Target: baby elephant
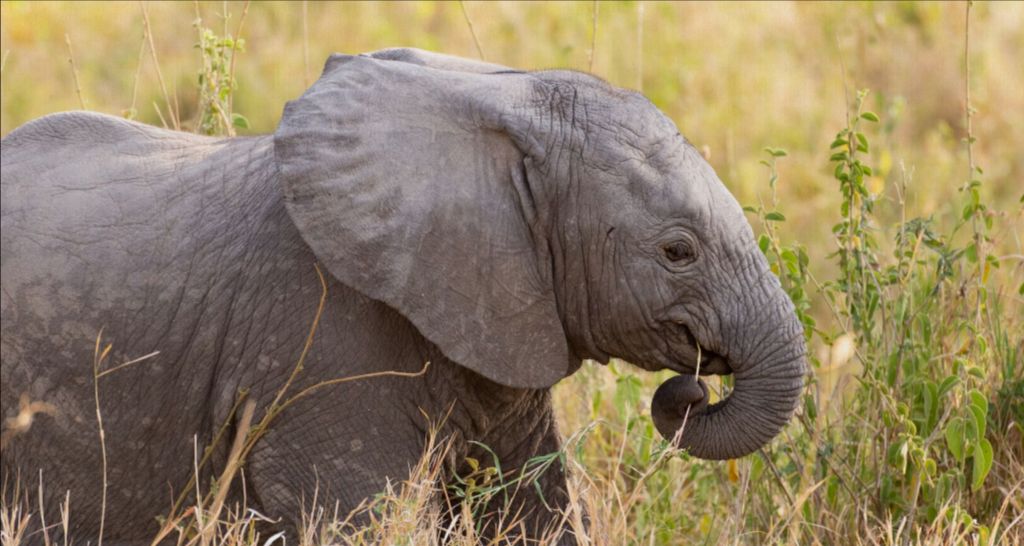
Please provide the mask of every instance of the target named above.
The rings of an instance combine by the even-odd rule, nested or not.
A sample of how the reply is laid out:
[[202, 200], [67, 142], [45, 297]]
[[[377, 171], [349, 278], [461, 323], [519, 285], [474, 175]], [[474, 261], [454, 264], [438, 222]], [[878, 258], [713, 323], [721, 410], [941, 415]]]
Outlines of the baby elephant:
[[[701, 156], [647, 98], [579, 72], [528, 72], [411, 49], [391, 49], [363, 55], [332, 55], [317, 83], [286, 106], [275, 134], [241, 138], [211, 138], [164, 130], [104, 115], [76, 112], [53, 114], [22, 126], [2, 140], [2, 414], [15, 417], [22, 396], [53, 406], [3, 447], [3, 474], [43, 485], [43, 505], [52, 520], [70, 490], [71, 536], [80, 542], [100, 535], [104, 466], [108, 482], [103, 537], [109, 543], [150, 543], [173, 499], [188, 487], [205, 446], [215, 446], [200, 474], [204, 480], [225, 468], [246, 400], [255, 402], [258, 423], [303, 359], [284, 399], [324, 381], [376, 372], [393, 372], [314, 388], [281, 410], [245, 457], [246, 502], [293, 530], [313, 498], [344, 513], [407, 476], [422, 454], [432, 427], [449, 446], [446, 480], [465, 472], [467, 456], [515, 473], [531, 458], [559, 450], [549, 388], [589, 359], [603, 363], [616, 356], [650, 372], [669, 368], [683, 374], [734, 374], [736, 387], [726, 399], [708, 406], [706, 388], [696, 376], [664, 384], [654, 401], [659, 431], [699, 458], [738, 458], [765, 445], [790, 420], [803, 386], [805, 344], [792, 303], [769, 270], [740, 207]], [[567, 499], [564, 469], [554, 464], [489, 516], [495, 520], [522, 517], [521, 537], [537, 537], [558, 528]], [[96, 430], [97, 403], [105, 432], [105, 457]], [[237, 479], [227, 500], [241, 499]]]

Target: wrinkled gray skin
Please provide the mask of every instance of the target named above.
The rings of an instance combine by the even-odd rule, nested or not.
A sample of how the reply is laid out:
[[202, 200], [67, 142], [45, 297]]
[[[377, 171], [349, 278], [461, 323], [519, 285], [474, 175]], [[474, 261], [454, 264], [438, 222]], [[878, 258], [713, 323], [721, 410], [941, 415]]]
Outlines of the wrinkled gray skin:
[[[23, 126], [2, 140], [2, 413], [11, 418], [21, 392], [56, 405], [56, 416], [39, 415], [29, 432], [13, 439], [3, 454], [3, 471], [36, 484], [41, 470], [51, 522], [67, 489], [71, 491], [72, 535], [81, 541], [98, 533], [102, 473], [91, 378], [94, 346], [99, 330], [113, 347], [107, 368], [158, 350], [160, 354], [99, 379], [109, 459], [106, 543], [147, 541], [192, 472], [194, 442], [208, 445], [243, 388], [265, 409], [294, 367], [322, 294], [314, 263], [323, 267], [328, 288], [323, 316], [296, 390], [322, 380], [382, 370], [413, 372], [432, 362], [422, 378], [383, 377], [323, 388], [284, 411], [248, 459], [246, 481], [249, 505], [292, 523], [317, 488], [319, 501], [346, 511], [406, 475], [421, 453], [430, 423], [442, 423], [455, 473], [467, 456], [490, 459], [473, 441], [489, 445], [506, 470], [559, 448], [548, 388], [589, 360], [619, 357], [647, 370], [671, 369], [688, 375], [663, 384], [651, 404], [659, 431], [670, 439], [687, 418], [677, 444], [706, 459], [739, 458], [767, 443], [790, 418], [802, 386], [804, 343], [792, 305], [768, 269], [738, 204], [678, 129], [645, 98], [574, 71], [524, 72], [413, 50], [387, 50], [366, 56], [331, 56], [320, 80], [288, 107], [274, 136], [220, 139], [167, 131], [107, 116], [80, 112], [51, 115]], [[735, 391], [721, 403], [706, 406], [706, 386], [694, 378], [698, 342], [702, 350], [701, 374], [735, 374]], [[529, 535], [555, 521], [529, 487], [515, 499], [530, 515]], [[540, 478], [546, 502], [555, 509], [566, 504], [563, 469], [554, 467]], [[226, 448], [214, 455], [212, 469], [223, 468]]]

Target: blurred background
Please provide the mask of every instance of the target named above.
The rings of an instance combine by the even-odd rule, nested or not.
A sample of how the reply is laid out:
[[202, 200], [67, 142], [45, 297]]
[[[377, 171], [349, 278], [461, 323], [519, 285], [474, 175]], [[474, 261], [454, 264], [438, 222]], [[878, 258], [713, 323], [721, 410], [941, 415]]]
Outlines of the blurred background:
[[[272, 133], [286, 101], [298, 96], [317, 76], [330, 52], [356, 53], [397, 46], [411, 46], [528, 69], [567, 68], [591, 72], [616, 85], [641, 90], [674, 121], [689, 140], [704, 151], [721, 178], [743, 204], [754, 203], [767, 188], [763, 147], [781, 147], [790, 155], [780, 163], [780, 198], [794, 207], [781, 233], [809, 246], [812, 258], [829, 251], [830, 236], [814, 219], [825, 210], [835, 210], [839, 197], [831, 180], [828, 144], [845, 121], [847, 100], [858, 88], [871, 90], [866, 107], [882, 116], [881, 132], [873, 139], [872, 154], [876, 171], [870, 187], [890, 198], [903, 164], [912, 178], [907, 199], [912, 214], [928, 215], [947, 204], [966, 176], [964, 101], [964, 4], [955, 3], [892, 3], [442, 2], [346, 3], [256, 2], [249, 5], [240, 34], [245, 43], [235, 62], [234, 110], [246, 116], [251, 126], [238, 134]], [[85, 107], [119, 116], [133, 110], [140, 121], [161, 125], [156, 107], [165, 103], [152, 52], [145, 43], [141, 4], [129, 2], [3, 2], [0, 8], [0, 52], [3, 56], [0, 135], [42, 114], [81, 108], [69, 59], [70, 41]], [[1016, 201], [1024, 186], [1024, 32], [1024, 2], [977, 3], [972, 12], [971, 69], [976, 163], [985, 167], [984, 195], [998, 202]], [[186, 131], [196, 123], [199, 60], [197, 19], [220, 35], [236, 35], [244, 2], [155, 2], [146, 4], [156, 62]]]
[[[777, 201], [785, 216], [770, 237], [804, 248], [816, 279], [835, 278], [837, 243], [832, 231], [843, 200], [830, 158], [833, 138], [846, 124], [858, 90], [869, 89], [862, 108], [876, 113], [881, 122], [864, 129], [872, 145], [862, 156], [875, 168], [864, 183], [876, 203], [873, 222], [879, 239], [891, 239], [904, 219], [917, 216], [937, 218], [936, 229], [959, 225], [966, 180], [980, 178], [979, 197], [994, 222], [986, 252], [1004, 260], [998, 271], [983, 270], [1001, 312], [990, 329], [962, 326], [963, 333], [986, 332], [1012, 349], [1004, 353], [960, 352], [985, 369], [974, 383], [995, 406], [1021, 399], [1020, 335], [1022, 235], [1020, 202], [1024, 187], [1024, 2], [984, 2], [971, 8], [969, 59], [965, 57], [965, 3], [752, 2], [748, 3], [578, 2], [225, 2], [0, 2], [0, 52], [3, 56], [0, 107], [0, 135], [44, 114], [83, 107], [162, 126], [172, 103], [186, 131], [201, 125], [199, 26], [245, 40], [234, 59], [233, 111], [246, 117], [238, 135], [272, 133], [285, 104], [315, 80], [330, 52], [357, 53], [397, 46], [410, 46], [527, 69], [566, 68], [591, 72], [615, 85], [641, 90], [677, 124], [682, 134], [702, 151], [741, 204], [758, 206], [771, 200], [765, 147], [785, 149], [778, 161]], [[920, 511], [900, 500], [916, 487], [904, 453], [902, 470], [885, 469], [873, 442], [884, 435], [884, 449], [902, 445], [900, 424], [867, 419], [883, 433], [870, 432], [845, 453], [840, 432], [828, 442], [829, 422], [864, 428], [841, 411], [834, 420], [792, 431], [784, 448], [800, 452], [765, 458], [775, 482], [765, 477], [759, 511], [746, 513], [735, 488], [758, 490], [759, 458], [725, 466], [670, 460], [658, 490], [644, 489], [644, 503], [626, 508], [620, 536], [657, 542], [730, 536], [742, 543], [763, 536], [835, 543], [841, 535], [885, 544], [902, 514], [930, 526], [955, 505], [957, 514], [992, 519], [1021, 477], [1020, 434], [998, 437], [994, 483], [975, 495], [962, 482], [948, 490], [926, 481]], [[579, 454], [597, 492], [638, 490], [637, 470], [652, 461], [652, 433], [645, 404], [660, 378], [637, 378], [619, 363], [609, 372], [590, 366], [556, 391], [563, 433], [570, 436], [603, 423], [618, 433], [595, 433]], [[834, 366], [815, 371], [822, 388], [811, 400], [826, 408], [837, 384], [855, 390], [860, 369], [889, 349], [854, 353], [835, 308], [844, 298], [807, 282], [809, 312], [827, 334], [808, 336], [815, 362], [860, 361], [850, 369]], [[933, 466], [965, 479], [971, 459], [941, 451], [935, 437], [913, 432]], [[905, 398], [908, 420], [916, 413], [917, 386], [942, 377], [886, 387], [895, 407]], [[984, 174], [968, 176], [965, 75], [969, 63], [974, 162]], [[942, 372], [965, 377], [967, 367], [939, 349], [922, 359]], [[823, 513], [796, 510], [822, 484], [811, 477], [822, 477], [831, 496]], [[964, 342], [954, 330], [938, 341], [927, 331], [920, 343], [945, 347]], [[834, 484], [828, 476], [843, 467], [853, 481]], [[971, 240], [970, 230], [955, 228], [948, 242]], [[889, 530], [859, 535], [860, 521]], [[804, 531], [778, 532], [803, 517]], [[969, 398], [965, 389], [950, 395], [954, 406]], [[963, 527], [981, 533], [976, 523], [951, 529], [952, 544]], [[847, 530], [818, 535], [814, 528], [843, 528]], [[991, 425], [1005, 430], [1013, 415]], [[756, 232], [768, 224], [751, 216]], [[942, 312], [959, 313], [951, 302]], [[1009, 509], [1024, 510], [1019, 499]], [[689, 502], [685, 511], [672, 503]]]

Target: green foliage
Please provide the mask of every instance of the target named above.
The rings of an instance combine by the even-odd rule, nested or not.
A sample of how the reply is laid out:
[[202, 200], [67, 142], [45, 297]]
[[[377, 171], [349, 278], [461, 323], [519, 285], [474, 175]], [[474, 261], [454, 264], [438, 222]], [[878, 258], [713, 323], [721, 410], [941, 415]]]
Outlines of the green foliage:
[[[229, 34], [219, 36], [212, 30], [203, 26], [202, 18], [197, 18], [193, 23], [199, 34], [199, 40], [195, 47], [200, 51], [201, 67], [197, 76], [199, 92], [198, 103], [198, 119], [195, 129], [197, 133], [208, 135], [225, 135], [234, 136], [237, 129], [249, 129], [249, 120], [241, 114], [232, 111], [234, 94], [237, 87], [237, 82], [234, 76], [234, 58], [237, 53], [244, 52], [245, 40], [241, 38], [234, 38]], [[227, 20], [226, 12], [223, 16]]]
[[[784, 217], [775, 198], [778, 150], [767, 148], [771, 206], [747, 207], [763, 223], [759, 246], [795, 302], [810, 341], [815, 337], [833, 348], [828, 360], [836, 359], [836, 348], [843, 339], [854, 340], [853, 354], [827, 363], [811, 358], [818, 376], [810, 382], [799, 430], [772, 458], [783, 484], [798, 491], [811, 483], [826, 484], [802, 510], [803, 518], [837, 529], [858, 527], [853, 512], [843, 509], [871, 498], [868, 508], [880, 521], [890, 517], [905, 523], [900, 530], [909, 539], [913, 530], [935, 525], [940, 517], [959, 532], [990, 536], [993, 531], [982, 522], [993, 518], [999, 496], [985, 486], [995, 460], [990, 396], [1005, 400], [1020, 392], [1020, 350], [992, 322], [1002, 315], [990, 307], [988, 275], [1000, 262], [985, 251], [992, 243], [993, 216], [981, 198], [979, 179], [964, 185], [965, 205], [949, 233], [940, 236], [933, 218], [909, 218], [897, 224], [888, 257], [883, 251], [875, 212], [883, 194], [869, 183], [874, 171], [865, 161], [872, 149], [861, 122], [879, 123], [879, 115], [863, 110], [867, 91], [858, 92], [847, 124], [830, 144], [834, 180], [842, 196], [838, 222], [832, 228], [838, 250], [831, 255], [837, 266], [837, 279], [819, 285], [819, 293], [833, 310], [829, 329], [820, 329], [806, 314], [808, 281], [813, 281], [800, 247], [782, 245], [776, 229]], [[819, 382], [852, 357], [861, 368], [858, 386], [831, 417], [818, 412], [839, 391], [822, 392]], [[769, 514], [781, 498], [766, 488], [758, 493]], [[1016, 426], [1019, 409], [995, 421], [998, 427]], [[972, 218], [972, 232], [966, 241], [957, 242], [956, 233]], [[803, 543], [816, 533], [794, 529], [789, 538]], [[906, 173], [900, 189], [900, 214], [905, 217]], [[989, 385], [993, 379], [1005, 382], [998, 391]]]

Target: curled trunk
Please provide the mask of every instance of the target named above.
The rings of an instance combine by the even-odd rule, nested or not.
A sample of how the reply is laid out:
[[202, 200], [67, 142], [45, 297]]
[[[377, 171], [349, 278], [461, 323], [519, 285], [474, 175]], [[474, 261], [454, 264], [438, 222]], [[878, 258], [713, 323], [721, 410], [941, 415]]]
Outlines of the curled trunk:
[[707, 405], [707, 388], [701, 380], [691, 375], [675, 377], [665, 382], [656, 392], [652, 401], [652, 416], [657, 429], [667, 439], [699, 458], [718, 460], [742, 457], [764, 446], [786, 425], [797, 406], [802, 392], [805, 369], [805, 346], [801, 327], [787, 297], [780, 289], [776, 292], [782, 300], [781, 309], [786, 319], [779, 324], [777, 314], [769, 312], [761, 315], [759, 327], [771, 323], [774, 333], [768, 339], [758, 336], [747, 336], [757, 347], [740, 347], [733, 353], [744, 356], [728, 363], [734, 371], [735, 387], [731, 394], [715, 404]]

